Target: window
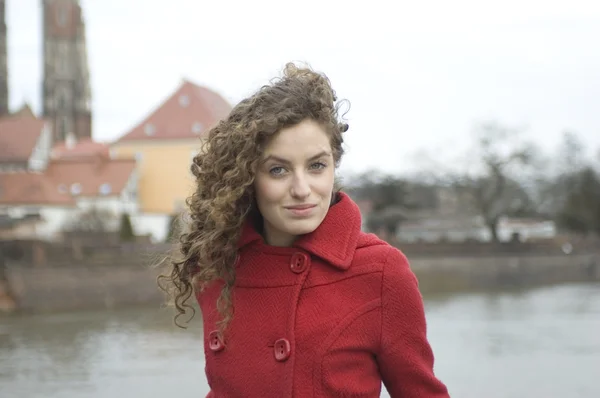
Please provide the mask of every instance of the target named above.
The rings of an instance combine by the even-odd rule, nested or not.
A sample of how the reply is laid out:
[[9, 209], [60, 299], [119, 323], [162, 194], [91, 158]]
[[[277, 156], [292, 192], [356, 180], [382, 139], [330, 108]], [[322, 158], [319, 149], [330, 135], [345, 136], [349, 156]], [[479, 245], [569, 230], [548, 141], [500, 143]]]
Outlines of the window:
[[57, 135], [58, 141], [65, 141], [67, 135], [70, 131], [70, 122], [68, 118], [69, 117], [64, 116], [59, 118], [58, 122], [57, 131]]
[[68, 42], [64, 40], [61, 40], [56, 43], [56, 50], [55, 67], [58, 74], [65, 76], [69, 75], [70, 63], [70, 58], [71, 50], [70, 46]]
[[192, 127], [192, 132], [195, 134], [199, 134], [202, 132], [203, 128], [203, 127], [202, 123], [198, 122], [195, 122]]
[[71, 194], [75, 196], [81, 194], [82, 190], [82, 187], [80, 183], [75, 183], [71, 185]]
[[134, 188], [129, 191], [128, 196], [130, 200], [135, 201], [137, 198], [137, 190], [138, 189]]
[[111, 185], [108, 183], [103, 183], [99, 188], [99, 193], [104, 196], [108, 195], [112, 192]]
[[59, 113], [64, 113], [68, 111], [72, 108], [71, 100], [72, 94], [68, 87], [63, 84], [59, 84], [55, 89], [54, 93], [54, 97], [56, 109]]
[[56, 10], [56, 20], [59, 26], [64, 26], [67, 24], [68, 20], [68, 10], [66, 6], [64, 5], [59, 5]]
[[57, 110], [65, 110], [67, 107], [66, 92], [65, 94], [64, 90], [59, 90], [57, 93], [57, 100], [56, 102], [57, 106]]
[[67, 56], [62, 54], [57, 57], [57, 61], [56, 61], [58, 65], [57, 68], [57, 72], [62, 75], [68, 75], [69, 73], [69, 61]]
[[153, 136], [156, 130], [154, 125], [150, 123], [149, 123], [145, 125], [144, 129], [145, 133], [148, 136]]
[[185, 95], [181, 95], [179, 98], [179, 103], [182, 107], [186, 107], [190, 104], [190, 100], [189, 96]]
[[49, 110], [54, 108], [56, 101], [50, 96], [46, 96], [44, 102], [45, 100], [45, 109]]

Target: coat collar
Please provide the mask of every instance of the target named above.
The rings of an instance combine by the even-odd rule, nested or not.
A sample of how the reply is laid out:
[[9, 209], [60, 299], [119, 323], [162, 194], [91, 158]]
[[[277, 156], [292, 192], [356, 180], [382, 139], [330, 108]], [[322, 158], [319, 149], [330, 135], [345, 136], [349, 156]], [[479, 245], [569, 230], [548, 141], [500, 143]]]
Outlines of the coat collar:
[[248, 246], [256, 246], [263, 252], [283, 253], [298, 248], [306, 251], [325, 260], [333, 266], [342, 270], [346, 270], [350, 267], [357, 245], [361, 229], [361, 214], [357, 205], [345, 192], [338, 192], [338, 202], [331, 206], [325, 218], [318, 228], [311, 233], [302, 236], [289, 248], [276, 247], [267, 245], [250, 218], [244, 223], [242, 233], [238, 245], [238, 249]]

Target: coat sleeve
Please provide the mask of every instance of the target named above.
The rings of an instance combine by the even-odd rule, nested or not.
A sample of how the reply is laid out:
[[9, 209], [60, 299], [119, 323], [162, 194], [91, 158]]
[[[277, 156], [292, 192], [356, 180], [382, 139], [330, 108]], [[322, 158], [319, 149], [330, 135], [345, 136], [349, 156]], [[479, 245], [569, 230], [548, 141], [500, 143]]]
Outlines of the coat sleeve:
[[446, 386], [435, 376], [433, 371], [434, 357], [432, 350], [427, 338], [425, 313], [422, 297], [418, 288], [418, 282], [410, 267], [407, 259], [398, 249], [392, 248], [392, 252], [388, 256], [383, 272], [382, 293], [381, 337], [379, 354], [377, 358], [379, 367], [384, 385], [392, 398], [449, 398]]

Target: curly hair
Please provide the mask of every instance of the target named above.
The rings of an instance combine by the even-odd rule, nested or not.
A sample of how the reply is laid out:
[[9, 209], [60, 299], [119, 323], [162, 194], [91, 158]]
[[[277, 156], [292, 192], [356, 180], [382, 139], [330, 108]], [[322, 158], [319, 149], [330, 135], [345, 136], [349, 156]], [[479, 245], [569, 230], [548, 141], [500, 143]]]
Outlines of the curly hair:
[[175, 323], [181, 328], [177, 318], [186, 313], [186, 309], [192, 309], [192, 319], [196, 311], [187, 303], [192, 295], [201, 291], [212, 282], [220, 279], [224, 283], [216, 304], [221, 318], [217, 325], [222, 333], [233, 316], [232, 291], [235, 281], [235, 265], [237, 254], [237, 245], [244, 222], [255, 206], [254, 185], [256, 170], [266, 145], [280, 130], [310, 119], [320, 124], [329, 136], [336, 168], [343, 154], [343, 134], [349, 126], [339, 120], [340, 105], [327, 77], [307, 67], [302, 68], [288, 62], [282, 77], [275, 79], [235, 106], [227, 117], [209, 130], [201, 151], [194, 158], [191, 168], [196, 184], [195, 191], [186, 201], [189, 214], [188, 230], [180, 235], [177, 258], [169, 258], [166, 272], [158, 277], [159, 287], [168, 294], [169, 302], [176, 308]]

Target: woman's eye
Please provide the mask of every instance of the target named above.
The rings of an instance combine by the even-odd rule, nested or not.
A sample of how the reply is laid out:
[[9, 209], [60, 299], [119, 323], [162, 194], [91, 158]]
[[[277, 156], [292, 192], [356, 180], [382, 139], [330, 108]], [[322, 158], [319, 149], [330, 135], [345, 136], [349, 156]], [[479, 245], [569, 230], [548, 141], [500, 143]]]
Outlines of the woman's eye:
[[275, 167], [274, 167], [269, 170], [269, 173], [273, 175], [280, 175], [284, 173], [285, 171], [286, 170], [282, 167], [279, 166]]
[[311, 169], [314, 170], [320, 170], [326, 167], [327, 166], [323, 163], [319, 162], [311, 164]]

